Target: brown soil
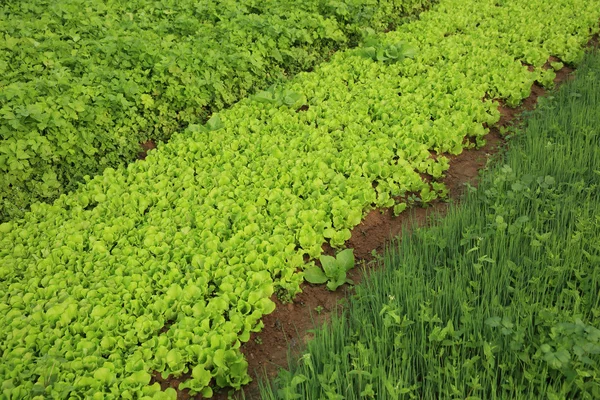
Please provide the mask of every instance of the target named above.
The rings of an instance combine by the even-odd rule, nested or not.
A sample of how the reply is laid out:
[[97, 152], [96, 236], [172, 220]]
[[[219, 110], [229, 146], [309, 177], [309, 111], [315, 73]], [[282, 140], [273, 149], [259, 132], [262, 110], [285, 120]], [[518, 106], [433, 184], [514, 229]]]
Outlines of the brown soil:
[[[257, 381], [266, 376], [270, 378], [275, 377], [279, 369], [287, 367], [288, 354], [292, 355], [297, 354], [304, 348], [304, 344], [313, 337], [312, 330], [320, 326], [330, 318], [332, 314], [340, 310], [348, 294], [352, 293], [352, 288], [346, 285], [334, 292], [328, 291], [324, 285], [312, 285], [305, 282], [302, 286], [302, 293], [298, 294], [292, 303], [285, 304], [273, 296], [277, 306], [274, 312], [263, 317], [264, 329], [240, 347], [249, 364], [249, 373], [254, 381], [243, 388], [246, 399], [260, 399]], [[425, 208], [414, 207], [395, 218], [390, 209], [381, 211], [373, 209], [358, 226], [353, 229], [351, 238], [347, 243], [347, 247], [353, 248], [358, 265], [362, 265], [366, 268], [355, 268], [348, 274], [357, 284], [364, 275], [363, 272], [377, 266], [373, 261], [373, 252], [381, 254], [389, 240], [396, 237], [406, 228], [425, 225], [433, 215], [443, 215], [447, 210], [449, 201], [436, 200]], [[531, 94], [520, 107], [513, 109], [500, 104], [501, 119], [486, 137], [486, 144], [479, 149], [465, 150], [462, 154], [450, 157], [450, 167], [443, 181], [449, 190], [449, 199], [454, 202], [460, 201], [460, 197], [468, 184], [476, 187], [478, 174], [487, 164], [491, 157], [505, 145], [505, 138], [500, 134], [500, 129], [515, 125], [519, 120], [519, 115], [525, 110], [533, 110], [539, 96], [544, 95], [546, 91], [536, 83], [532, 88]], [[153, 380], [161, 383], [163, 390], [169, 387], [177, 387], [187, 376], [164, 380], [156, 373]], [[566, 66], [557, 73], [555, 81], [557, 85], [571, 78], [572, 68]], [[234, 393], [225, 389], [215, 393], [214, 399], [242, 398], [241, 391]], [[200, 396], [190, 396], [188, 389], [178, 391], [178, 399], [202, 398]], [[324, 252], [331, 254], [332, 250], [328, 245], [324, 245]], [[559, 61], [554, 57], [548, 61]]]
[[155, 149], [157, 146], [155, 142], [151, 140], [148, 140], [140, 144], [141, 150], [138, 154], [138, 159], [141, 160], [145, 160], [145, 159], [147, 155], [148, 151]]

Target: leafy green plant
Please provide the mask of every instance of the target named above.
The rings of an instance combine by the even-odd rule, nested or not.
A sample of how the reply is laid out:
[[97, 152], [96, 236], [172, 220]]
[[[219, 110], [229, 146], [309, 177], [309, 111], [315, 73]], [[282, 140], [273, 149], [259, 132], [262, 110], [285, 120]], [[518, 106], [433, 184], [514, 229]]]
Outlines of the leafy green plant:
[[296, 105], [301, 102], [305, 101], [302, 94], [291, 90], [286, 90], [277, 86], [273, 85], [269, 89], [256, 93], [252, 98], [257, 101], [271, 104], [277, 107], [285, 105], [290, 107]]
[[551, 62], [550, 64], [554, 71], [558, 71], [562, 69], [564, 67], [564, 63], [560, 62]]
[[334, 291], [340, 286], [346, 283], [353, 284], [352, 280], [347, 277], [347, 272], [354, 267], [354, 260], [353, 249], [346, 249], [336, 254], [336, 257], [324, 255], [320, 256], [321, 268], [313, 264], [304, 269], [304, 278], [309, 282], [315, 284], [322, 284], [327, 282], [327, 288], [332, 291]]
[[414, 58], [418, 50], [415, 46], [404, 42], [388, 43], [382, 42], [376, 38], [372, 37], [366, 40], [359, 52], [363, 57], [371, 59], [378, 62], [386, 62], [391, 63], [400, 62], [407, 58]]

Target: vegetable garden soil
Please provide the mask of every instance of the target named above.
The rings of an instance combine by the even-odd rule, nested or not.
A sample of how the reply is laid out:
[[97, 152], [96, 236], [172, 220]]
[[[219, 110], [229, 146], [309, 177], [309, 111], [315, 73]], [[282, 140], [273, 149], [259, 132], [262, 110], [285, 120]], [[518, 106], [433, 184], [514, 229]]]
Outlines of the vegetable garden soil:
[[[429, 204], [427, 208], [414, 207], [394, 218], [391, 208], [383, 211], [373, 209], [353, 231], [346, 247], [353, 248], [357, 267], [349, 272], [349, 277], [357, 284], [367, 272], [375, 266], [373, 252], [382, 253], [389, 240], [400, 235], [403, 230], [425, 225], [434, 215], [444, 215], [450, 203], [458, 201], [468, 184], [476, 187], [479, 172], [506, 142], [499, 129], [518, 124], [520, 114], [535, 107], [538, 97], [544, 95], [546, 91], [539, 85], [533, 84], [530, 97], [526, 98], [520, 107], [513, 109], [500, 104], [501, 119], [485, 138], [487, 143], [479, 149], [464, 150], [459, 156], [449, 156], [450, 166], [443, 181], [449, 190], [448, 201], [437, 200]], [[347, 296], [353, 289], [346, 284], [335, 292], [331, 292], [323, 285], [313, 285], [305, 282], [302, 286], [302, 293], [298, 294], [292, 303], [284, 303], [274, 295], [273, 300], [277, 304], [274, 312], [263, 317], [264, 327], [260, 333], [253, 333], [249, 341], [240, 347], [249, 364], [248, 370], [253, 381], [244, 388], [245, 399], [259, 399], [258, 380], [266, 376], [270, 379], [275, 377], [279, 369], [287, 367], [288, 354], [297, 355], [302, 351], [306, 342], [313, 337], [311, 331], [325, 323], [334, 312], [339, 312]], [[163, 389], [170, 387], [177, 389], [179, 383], [188, 379], [189, 373], [179, 378], [162, 379], [159, 374], [154, 373], [152, 382], [158, 381]], [[571, 77], [572, 68], [566, 66], [556, 73], [555, 84], [558, 85]], [[201, 395], [191, 396], [187, 388], [178, 392], [178, 399], [202, 399]], [[213, 399], [223, 400], [229, 398], [231, 390], [222, 389], [214, 394]], [[590, 41], [589, 46], [597, 47], [598, 37], [596, 36]], [[325, 243], [324, 252], [331, 255], [334, 250]], [[151, 143], [144, 143], [144, 153], [155, 146]], [[230, 397], [241, 399], [241, 393], [239, 392]], [[552, 57], [549, 62], [558, 60]]]

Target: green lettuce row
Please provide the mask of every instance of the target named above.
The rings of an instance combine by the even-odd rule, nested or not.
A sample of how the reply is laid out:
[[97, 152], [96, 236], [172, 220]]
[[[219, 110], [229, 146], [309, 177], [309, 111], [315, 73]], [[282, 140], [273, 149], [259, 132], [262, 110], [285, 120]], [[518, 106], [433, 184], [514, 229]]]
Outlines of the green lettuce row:
[[135, 159], [140, 149], [139, 144], [149, 139], [164, 140], [191, 123], [205, 123], [209, 115], [267, 85], [316, 66], [334, 51], [355, 45], [363, 29], [383, 29], [430, 5], [430, 0], [316, 0], [310, 1], [288, 0], [159, 1], [141, 0], [36, 0], [27, 2], [9, 1], [0, 6], [0, 222], [21, 216], [34, 201], [53, 201], [59, 195], [75, 189], [86, 175], [94, 176], [107, 167], [117, 167]]
[[[116, 170], [110, 168], [70, 195], [62, 195], [53, 205], [36, 203], [23, 219], [0, 225], [0, 294], [0, 346], [4, 361], [0, 368], [3, 394], [11, 399], [32, 391], [58, 397], [70, 392], [75, 397], [135, 398], [154, 395], [155, 386], [147, 387], [151, 371], [177, 375], [190, 370], [193, 378], [180, 385], [210, 396], [213, 387], [239, 387], [250, 380], [239, 346], [262, 327], [261, 317], [273, 310], [272, 293], [282, 290], [292, 296], [300, 290], [304, 256], [317, 257], [325, 240], [340, 248], [370, 208], [394, 206], [399, 213], [411, 202], [426, 203], [445, 193], [439, 180], [448, 166], [447, 154], [460, 154], [470, 137], [480, 142], [499, 117], [497, 106], [486, 94], [515, 103], [527, 96], [533, 81], [554, 74], [539, 68], [528, 72], [526, 54], [538, 52], [547, 59], [552, 54], [576, 62], [589, 35], [598, 30], [599, 2], [577, 2], [577, 6], [520, 0], [501, 7], [493, 1], [446, 0], [419, 20], [368, 41], [369, 47], [338, 54], [311, 73], [302, 73], [282, 87], [263, 92], [213, 116], [205, 126], [194, 125], [148, 156], [147, 161]], [[530, 39], [538, 30], [545, 35], [544, 43]], [[422, 174], [430, 175], [431, 182], [423, 181]]]
[[317, 332], [306, 350], [273, 383], [264, 385], [260, 398], [267, 400], [316, 399], [427, 399], [600, 399], [600, 157], [600, 52], [587, 55], [575, 78], [549, 97], [540, 99], [537, 109], [526, 118], [526, 127], [514, 137], [505, 159], [484, 173], [477, 189], [472, 188], [459, 207], [454, 207], [434, 226], [417, 230], [389, 248], [380, 269], [363, 280], [342, 316], [334, 316], [330, 324]]

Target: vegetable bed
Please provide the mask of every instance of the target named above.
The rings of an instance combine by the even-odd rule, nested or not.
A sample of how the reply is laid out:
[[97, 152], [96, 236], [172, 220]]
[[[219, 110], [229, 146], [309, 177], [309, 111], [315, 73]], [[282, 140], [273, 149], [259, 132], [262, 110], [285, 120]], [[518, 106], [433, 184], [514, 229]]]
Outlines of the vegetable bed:
[[191, 123], [204, 123], [211, 114], [260, 89], [299, 71], [310, 69], [334, 52], [354, 45], [364, 29], [383, 30], [431, 5], [429, 0], [364, 0], [342, 1], [256, 0], [164, 1], [140, 0], [36, 0], [3, 2], [0, 8], [0, 222], [22, 216], [32, 202], [53, 200], [61, 194], [75, 189], [85, 176], [98, 174], [108, 167], [117, 167], [134, 160], [140, 149], [139, 144], [148, 140], [165, 140]]
[[4, 361], [0, 367], [3, 394], [11, 399], [29, 395], [82, 398], [170, 398], [175, 392], [161, 392], [158, 384], [149, 386], [151, 371], [177, 376], [191, 371], [191, 378], [180, 385], [209, 397], [215, 387], [239, 387], [248, 382], [247, 364], [238, 348], [262, 327], [261, 317], [273, 310], [273, 293], [293, 297], [300, 289], [304, 268], [314, 266], [303, 259], [321, 256], [324, 241], [341, 248], [366, 211], [376, 207], [393, 207], [398, 214], [411, 204], [425, 204], [446, 193], [440, 180], [448, 166], [448, 155], [482, 142], [488, 128], [499, 120], [496, 98], [513, 105], [528, 96], [534, 80], [551, 86], [554, 70], [543, 68], [550, 54], [572, 64], [581, 60], [582, 47], [598, 28], [600, 1], [532, 1], [444, 0], [419, 19], [385, 35], [372, 35], [360, 49], [336, 53], [329, 62], [284, 84], [245, 99], [228, 110], [214, 114], [205, 125], [194, 124], [148, 155], [146, 161], [106, 170], [69, 195], [63, 195], [53, 204], [34, 204], [24, 218], [0, 225], [0, 347]]

